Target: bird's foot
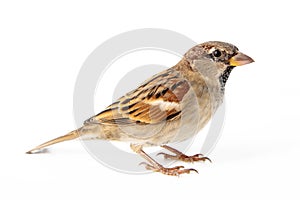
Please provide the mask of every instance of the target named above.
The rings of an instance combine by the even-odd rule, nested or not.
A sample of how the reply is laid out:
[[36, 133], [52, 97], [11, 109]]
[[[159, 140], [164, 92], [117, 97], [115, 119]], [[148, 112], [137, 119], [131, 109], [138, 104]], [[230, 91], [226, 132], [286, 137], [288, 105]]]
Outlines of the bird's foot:
[[166, 175], [175, 176], [179, 176], [181, 174], [188, 174], [192, 171], [198, 173], [198, 171], [194, 169], [190, 168], [191, 169], [184, 169], [184, 166], [178, 166], [170, 168], [166, 168], [160, 165], [151, 165], [145, 162], [143, 162], [139, 164], [141, 165], [145, 165], [145, 167], [147, 170], [151, 170], [155, 172], [159, 172]]
[[157, 154], [158, 155], [163, 155], [165, 159], [180, 160], [180, 161], [189, 162], [203, 161], [203, 162], [207, 160], [211, 162], [211, 160], [207, 157], [203, 156], [203, 154], [197, 154], [190, 156], [188, 156], [177, 150], [173, 148], [166, 145], [163, 145], [162, 147], [170, 151], [176, 155], [173, 155], [162, 152]]

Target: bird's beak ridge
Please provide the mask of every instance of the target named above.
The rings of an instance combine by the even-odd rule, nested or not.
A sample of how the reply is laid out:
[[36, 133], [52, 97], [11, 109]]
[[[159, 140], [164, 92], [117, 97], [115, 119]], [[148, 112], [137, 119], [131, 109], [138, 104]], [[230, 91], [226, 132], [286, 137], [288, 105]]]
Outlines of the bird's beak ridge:
[[229, 59], [229, 62], [231, 66], [240, 66], [254, 62], [254, 60], [250, 57], [240, 52], [237, 52], [239, 53]]

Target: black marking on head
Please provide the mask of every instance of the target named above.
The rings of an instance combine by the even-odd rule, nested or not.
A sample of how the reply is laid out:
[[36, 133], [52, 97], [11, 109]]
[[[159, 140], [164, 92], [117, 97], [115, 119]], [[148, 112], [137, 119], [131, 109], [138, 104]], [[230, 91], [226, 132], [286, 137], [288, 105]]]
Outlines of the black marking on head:
[[229, 60], [230, 58], [238, 53], [238, 49], [237, 47], [233, 45], [228, 43], [215, 41], [210, 41], [212, 42], [208, 42], [201, 44], [202, 48], [204, 49], [206, 53], [205, 57], [210, 59], [216, 62], [219, 62], [229, 65]]
[[[227, 52], [224, 50], [217, 50], [219, 49], [215, 50], [211, 53], [207, 55], [212, 59], [212, 60], [216, 62], [220, 62], [228, 65], [229, 63], [229, 59], [234, 55], [232, 55], [228, 52]], [[213, 53], [216, 51], [217, 51], [221, 54], [217, 56]]]

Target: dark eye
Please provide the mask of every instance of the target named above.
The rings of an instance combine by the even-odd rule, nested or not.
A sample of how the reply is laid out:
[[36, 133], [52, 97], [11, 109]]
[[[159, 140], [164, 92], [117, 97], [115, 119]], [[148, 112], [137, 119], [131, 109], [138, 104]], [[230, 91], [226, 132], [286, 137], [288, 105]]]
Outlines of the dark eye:
[[222, 53], [221, 52], [220, 50], [214, 50], [216, 51], [212, 51], [214, 52], [212, 53], [214, 57], [220, 57]]

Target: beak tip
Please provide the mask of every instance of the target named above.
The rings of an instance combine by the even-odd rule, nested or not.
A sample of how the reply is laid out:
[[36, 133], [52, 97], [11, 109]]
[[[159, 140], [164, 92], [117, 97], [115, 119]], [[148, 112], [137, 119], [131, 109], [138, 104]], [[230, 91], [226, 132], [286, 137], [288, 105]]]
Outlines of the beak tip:
[[249, 63], [255, 62], [255, 60], [250, 57], [249, 58]]

